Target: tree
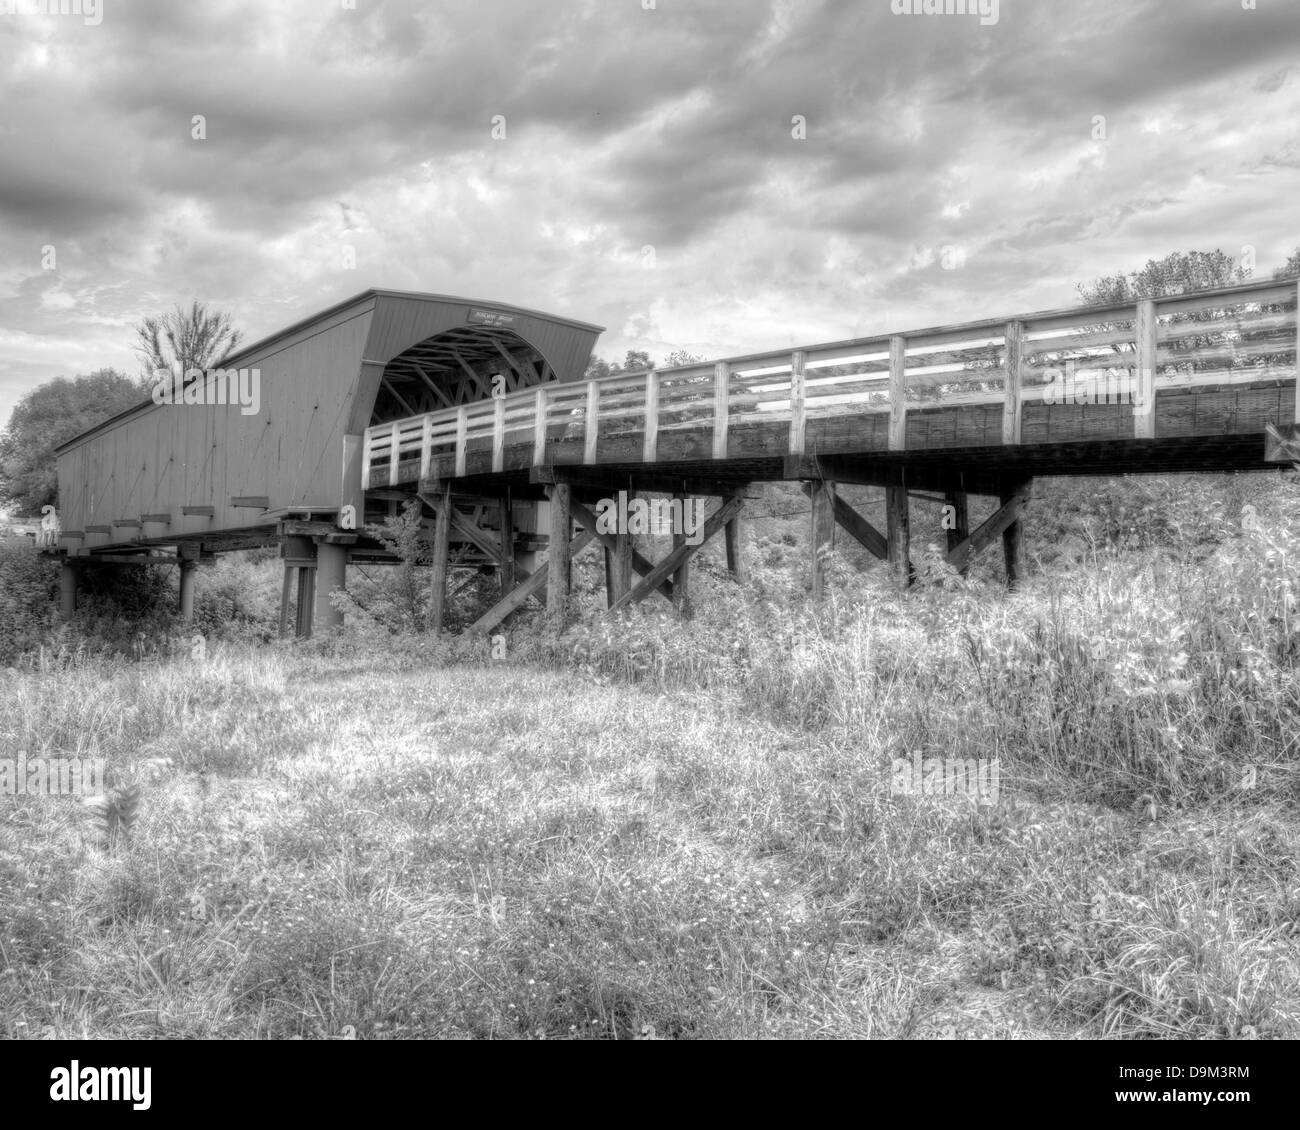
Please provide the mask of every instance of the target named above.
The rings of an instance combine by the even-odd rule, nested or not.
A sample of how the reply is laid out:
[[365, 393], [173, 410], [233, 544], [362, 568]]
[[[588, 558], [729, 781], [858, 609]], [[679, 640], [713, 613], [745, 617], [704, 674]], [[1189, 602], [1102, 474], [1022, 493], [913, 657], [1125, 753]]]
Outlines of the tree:
[[1078, 284], [1077, 289], [1085, 305], [1126, 304], [1143, 299], [1154, 298], [1231, 285], [1248, 279], [1249, 275], [1233, 258], [1217, 249], [1210, 252], [1171, 253], [1162, 260], [1149, 260], [1141, 270], [1101, 277], [1089, 284]]
[[630, 350], [626, 352], [623, 368], [625, 372], [636, 372], [654, 369], [654, 364], [651, 360], [648, 352]]
[[1300, 248], [1297, 248], [1287, 261], [1285, 265], [1274, 272], [1274, 278], [1279, 279], [1292, 278], [1300, 276]]
[[192, 369], [206, 370], [235, 350], [242, 339], [241, 333], [233, 327], [230, 315], [211, 309], [195, 300], [188, 312], [177, 305], [171, 312], [143, 319], [136, 327], [136, 348], [151, 378], [155, 378], [159, 370], [167, 370], [179, 379]]
[[54, 449], [66, 441], [125, 410], [137, 406], [148, 393], [149, 381], [135, 380], [111, 369], [105, 369], [70, 380], [62, 376], [39, 386], [21, 398], [0, 438], [0, 499], [13, 504], [19, 513], [38, 514], [43, 506], [57, 502], [57, 470]]
[[698, 363], [705, 359], [684, 350], [675, 350], [666, 357], [663, 363], [665, 368], [682, 367]]

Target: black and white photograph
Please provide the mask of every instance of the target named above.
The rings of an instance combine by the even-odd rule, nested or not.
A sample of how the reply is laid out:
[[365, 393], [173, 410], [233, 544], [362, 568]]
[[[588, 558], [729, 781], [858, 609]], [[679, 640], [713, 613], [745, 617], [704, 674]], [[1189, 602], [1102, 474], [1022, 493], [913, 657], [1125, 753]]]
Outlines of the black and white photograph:
[[149, 1089], [183, 1091], [200, 1061], [265, 1063], [264, 1040], [363, 1065], [412, 1041], [922, 1041], [933, 1072], [1014, 1040], [1055, 1102], [1093, 1087], [1098, 1109], [1243, 1106], [1268, 1080], [1256, 1057], [1300, 1034], [1300, 1], [1248, 0], [0, 0], [0, 1040], [41, 1047], [52, 1068], [6, 1072], [51, 1109], [88, 1102], [162, 1113]]

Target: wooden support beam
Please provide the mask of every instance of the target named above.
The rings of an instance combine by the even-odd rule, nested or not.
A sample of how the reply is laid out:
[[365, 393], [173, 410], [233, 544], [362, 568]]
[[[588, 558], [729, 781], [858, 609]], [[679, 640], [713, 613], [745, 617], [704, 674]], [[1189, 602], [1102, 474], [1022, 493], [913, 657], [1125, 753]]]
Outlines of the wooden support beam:
[[913, 583], [915, 572], [910, 559], [910, 514], [905, 468], [895, 466], [891, 471], [890, 481], [886, 486], [887, 542], [889, 561], [898, 587], [905, 589]]
[[890, 378], [889, 382], [890, 402], [889, 451], [903, 451], [906, 446], [906, 429], [907, 415], [906, 392], [906, 339], [900, 335], [895, 335], [890, 338]]
[[571, 487], [566, 483], [557, 483], [549, 488], [549, 529], [547, 599], [548, 620], [552, 631], [562, 632], [567, 618], [571, 572], [570, 538], [572, 530], [571, 503]]
[[1155, 302], [1149, 299], [1140, 301], [1137, 305], [1136, 330], [1137, 366], [1134, 372], [1133, 409], [1134, 437], [1141, 439], [1155, 439], [1155, 394], [1154, 385], [1157, 362], [1157, 316]]
[[[573, 519], [586, 530], [592, 533], [602, 546], [617, 556], [620, 551], [620, 538], [624, 539], [625, 550], [630, 556], [630, 568], [643, 577], [648, 575], [656, 566], [634, 549], [632, 535], [610, 535], [597, 532], [597, 519], [594, 513], [580, 502], [571, 499], [570, 505]], [[660, 584], [658, 590], [666, 599], [673, 601], [673, 585], [671, 580], [665, 579]], [[620, 599], [632, 586], [629, 572], [628, 583], [618, 595]]]
[[215, 516], [215, 508], [210, 505], [195, 505], [193, 506], [182, 506], [182, 515], [188, 517], [192, 516], [212, 518]]
[[451, 400], [437, 383], [431, 379], [419, 364], [412, 360], [408, 359], [408, 363], [412, 369], [419, 377], [435, 398], [441, 401], [443, 406], [449, 408], [454, 406]]
[[[1002, 535], [1007, 588], [1014, 590], [1018, 588], [1022, 575], [1022, 561], [1021, 557], [1023, 524], [1019, 516], [1024, 505], [1019, 505], [1016, 519], [1008, 524]], [[1032, 480], [1009, 480], [999, 498], [1003, 505], [1016, 502], [1018, 490], [1023, 490], [1027, 499]]]
[[435, 510], [435, 524], [433, 538], [433, 553], [431, 587], [431, 624], [435, 635], [442, 632], [446, 605], [451, 521], [453, 509], [449, 485], [444, 488]]
[[[673, 604], [678, 616], [684, 619], [690, 619], [693, 614], [689, 592], [690, 568], [690, 556], [685, 554], [673, 575]], [[685, 532], [675, 531], [672, 538], [674, 553], [687, 546]], [[681, 504], [681, 513], [685, 516], [688, 496], [678, 491], [674, 496]]]
[[[532, 596], [539, 595], [550, 586], [551, 573], [549, 561], [541, 564], [537, 570], [516, 587], [512, 593], [492, 607], [469, 628], [469, 632], [488, 632], [525, 603]], [[594, 540], [593, 534], [584, 530], [579, 536], [567, 544], [567, 558], [572, 559]]]
[[806, 426], [806, 385], [805, 372], [806, 354], [802, 351], [796, 351], [792, 354], [791, 369], [791, 414], [789, 444], [789, 453], [795, 455], [803, 455], [805, 448]]
[[947, 558], [949, 563], [960, 569], [965, 567], [969, 560], [1001, 536], [1009, 526], [1018, 520], [1021, 508], [1029, 493], [1029, 482], [1024, 480], [1010, 495], [998, 510], [981, 524], [964, 542], [948, 553]]
[[[946, 529], [946, 548], [949, 555], [969, 538], [969, 513], [967, 492], [956, 487], [945, 491], [944, 504], [953, 508], [952, 523], [954, 528]], [[964, 565], [961, 572], [965, 572]]]
[[738, 515], [724, 526], [725, 549], [728, 571], [735, 580], [742, 583], [748, 579], [743, 543], [744, 519]]
[[454, 452], [454, 476], [462, 479], [466, 473], [468, 414], [467, 406], [461, 405], [457, 411], [457, 427]]
[[834, 483], [816, 479], [808, 485], [812, 503], [811, 520], [811, 589], [814, 602], [820, 602], [825, 596], [825, 575], [833, 544], [834, 518]]
[[405, 400], [396, 389], [386, 376], [381, 379], [381, 384], [388, 392], [401, 406], [407, 416], [415, 416], [419, 414], [412, 405]]
[[[838, 494], [838, 489], [833, 486], [830, 492], [835, 522], [878, 559], [884, 560], [888, 559], [888, 544], [885, 536], [875, 529], [868, 520], [858, 513], [848, 501]], [[807, 496], [812, 494], [812, 483], [804, 483], [802, 489]]]
[[297, 567], [285, 564], [283, 573], [279, 620], [279, 635], [281, 639], [288, 635], [288, 619], [294, 574]]
[[620, 599], [610, 611], [615, 611], [641, 600], [657, 589], [661, 582], [677, 570], [682, 560], [690, 557], [712, 538], [725, 524], [739, 514], [743, 507], [744, 499], [737, 496], [729, 499], [705, 522], [702, 540], [699, 545], [677, 547], [663, 560], [656, 565], [631, 591]]
[[517, 567], [514, 548], [515, 544], [512, 498], [511, 491], [507, 488], [500, 500], [501, 511], [500, 516], [500, 527], [501, 561], [499, 570], [500, 576], [501, 594], [504, 598], [517, 584]]
[[171, 524], [171, 513], [160, 513], [156, 514], [143, 514], [140, 519], [142, 523], [151, 523], [167, 525]]

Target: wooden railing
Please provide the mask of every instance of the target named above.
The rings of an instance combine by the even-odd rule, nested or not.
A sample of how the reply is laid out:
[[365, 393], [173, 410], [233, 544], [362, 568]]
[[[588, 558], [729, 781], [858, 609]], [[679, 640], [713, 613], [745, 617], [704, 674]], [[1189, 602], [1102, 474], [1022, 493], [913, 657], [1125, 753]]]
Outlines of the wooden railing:
[[[1052, 402], [1069, 367], [1091, 373], [1101, 391], [1131, 393], [1133, 438], [1156, 436], [1156, 393], [1179, 389], [1296, 382], [1297, 281], [1254, 283], [1131, 304], [1076, 308], [739, 357], [707, 363], [522, 389], [505, 396], [373, 426], [364, 433], [362, 484], [369, 487], [428, 477], [437, 458], [444, 474], [466, 475], [472, 451], [477, 470], [498, 472], [524, 464], [543, 465], [562, 446], [566, 461], [638, 463], [685, 457], [723, 459], [746, 455], [804, 453], [810, 428], [857, 422], [882, 428], [880, 448], [905, 450], [910, 416], [941, 409], [1001, 409], [1000, 443], [1020, 444], [1027, 407]], [[956, 446], [965, 427], [985, 429], [979, 442], [987, 442], [987, 411], [954, 418]]]

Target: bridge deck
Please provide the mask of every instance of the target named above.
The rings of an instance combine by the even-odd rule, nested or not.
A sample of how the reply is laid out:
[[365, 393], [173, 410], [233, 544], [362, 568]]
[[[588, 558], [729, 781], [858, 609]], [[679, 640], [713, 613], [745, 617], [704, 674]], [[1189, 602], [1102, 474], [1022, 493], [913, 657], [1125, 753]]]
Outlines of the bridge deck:
[[517, 479], [549, 464], [606, 469], [662, 464], [676, 472], [740, 479], [809, 477], [812, 457], [969, 468], [1013, 468], [1045, 474], [1264, 467], [1265, 425], [1297, 422], [1297, 282], [1289, 279], [1107, 307], [1076, 308], [753, 355], [697, 365], [531, 388], [489, 400], [374, 425], [365, 432], [362, 477], [367, 489], [440, 479]]

